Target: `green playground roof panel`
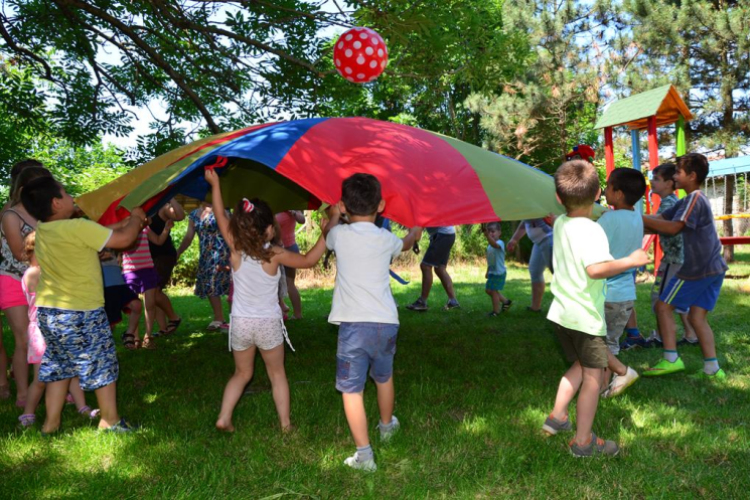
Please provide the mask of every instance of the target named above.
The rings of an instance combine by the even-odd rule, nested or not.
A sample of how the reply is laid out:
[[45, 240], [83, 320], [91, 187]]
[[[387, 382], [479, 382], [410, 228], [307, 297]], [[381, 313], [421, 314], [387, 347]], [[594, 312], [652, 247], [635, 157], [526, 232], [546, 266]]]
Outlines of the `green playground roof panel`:
[[599, 119], [595, 126], [595, 129], [617, 126], [627, 126], [631, 129], [639, 130], [648, 128], [648, 117], [656, 116], [657, 127], [677, 122], [681, 115], [687, 121], [692, 120], [692, 115], [677, 91], [672, 85], [666, 85], [619, 100], [611, 104]]

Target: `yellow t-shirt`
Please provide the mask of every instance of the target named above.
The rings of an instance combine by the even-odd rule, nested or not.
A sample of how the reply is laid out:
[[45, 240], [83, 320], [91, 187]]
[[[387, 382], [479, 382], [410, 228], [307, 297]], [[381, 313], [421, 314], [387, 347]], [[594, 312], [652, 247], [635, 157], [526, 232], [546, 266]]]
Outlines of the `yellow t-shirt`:
[[46, 307], [80, 311], [94, 310], [104, 306], [103, 284], [101, 267], [97, 253], [103, 249], [110, 238], [112, 230], [86, 219], [71, 219], [37, 224], [35, 254], [42, 271], [37, 289], [36, 302], [37, 307]]
[[604, 315], [605, 289], [606, 280], [591, 279], [586, 272], [587, 266], [613, 260], [609, 250], [608, 238], [601, 226], [587, 218], [581, 217], [571, 218], [564, 215], [558, 217], [554, 225], [553, 238], [553, 265], [554, 273], [551, 288], [554, 299], [547, 315], [547, 319], [569, 329], [595, 336], [606, 336], [606, 327]]

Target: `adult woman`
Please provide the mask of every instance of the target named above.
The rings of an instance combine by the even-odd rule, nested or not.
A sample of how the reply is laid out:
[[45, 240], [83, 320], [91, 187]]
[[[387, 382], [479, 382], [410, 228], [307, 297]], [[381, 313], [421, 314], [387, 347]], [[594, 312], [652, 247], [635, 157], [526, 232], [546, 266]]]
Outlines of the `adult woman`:
[[[281, 230], [281, 237], [284, 248], [288, 251], [299, 253], [300, 251], [295, 238], [295, 229], [297, 223], [302, 224], [305, 222], [305, 217], [303, 212], [295, 210], [280, 212], [275, 216]], [[292, 304], [293, 315], [293, 319], [302, 319], [302, 308], [300, 295], [298, 290], [295, 285], [296, 269], [284, 266], [284, 270], [289, 298]]]
[[228, 294], [230, 285], [229, 256], [229, 250], [219, 231], [211, 204], [203, 202], [199, 208], [191, 212], [188, 218], [189, 222], [188, 229], [182, 242], [177, 251], [178, 258], [190, 245], [197, 232], [199, 237], [200, 253], [195, 289], [195, 294], [201, 298], [208, 298], [213, 310], [213, 321], [209, 323], [207, 330], [212, 331], [220, 329], [227, 330], [228, 326], [224, 314], [221, 302], [221, 296]]
[[533, 243], [532, 251], [529, 263], [529, 272], [531, 280], [532, 294], [531, 305], [526, 308], [531, 312], [540, 312], [543, 295], [545, 290], [544, 268], [552, 270], [552, 258], [553, 228], [542, 218], [523, 221], [518, 228], [507, 245], [508, 253], [513, 252], [516, 246], [523, 236], [527, 235]]

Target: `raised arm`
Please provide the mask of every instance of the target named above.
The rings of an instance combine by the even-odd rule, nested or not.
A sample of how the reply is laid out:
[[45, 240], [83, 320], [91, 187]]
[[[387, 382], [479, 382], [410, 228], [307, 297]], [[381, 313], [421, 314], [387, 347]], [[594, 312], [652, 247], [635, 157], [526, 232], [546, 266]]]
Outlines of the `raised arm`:
[[189, 247], [193, 240], [195, 235], [195, 226], [193, 221], [189, 220], [188, 228], [178, 249], [177, 250], [177, 255], [178, 257]]
[[206, 180], [212, 188], [212, 196], [213, 210], [221, 235], [231, 248], [234, 248], [233, 241], [229, 229], [229, 218], [227, 217], [223, 203], [219, 177], [214, 169], [207, 169], [204, 174]]
[[327, 215], [329, 216], [329, 220], [327, 224], [322, 229], [322, 234], [325, 238], [333, 227], [338, 225], [341, 217], [341, 213], [338, 204], [334, 204], [329, 206], [327, 210]]
[[326, 250], [325, 237], [322, 231], [321, 234], [313, 248], [308, 253], [304, 255], [288, 251], [282, 248], [277, 247], [277, 252], [274, 257], [277, 262], [285, 266], [298, 269], [304, 269], [314, 267], [320, 259]]
[[[501, 248], [501, 244], [500, 246], [494, 239], [489, 236], [489, 232], [487, 230], [485, 225], [484, 233], [487, 240], [490, 246], [494, 248]], [[524, 233], [525, 235], [525, 230]]]
[[158, 235], [150, 230], [147, 233], [147, 237], [150, 242], [154, 244], [159, 246], [163, 245], [166, 241], [175, 222], [172, 219], [168, 219], [162, 232]]
[[638, 249], [626, 257], [616, 260], [609, 261], [590, 265], [586, 269], [588, 276], [592, 279], [605, 279], [622, 273], [630, 269], [642, 266], [649, 262], [649, 257], [642, 249]]
[[112, 249], [119, 250], [129, 249], [135, 242], [140, 232], [147, 223], [147, 218], [145, 212], [140, 208], [136, 208], [132, 210], [131, 215], [124, 226], [114, 230], [105, 246]]
[[182, 205], [173, 198], [166, 204], [161, 208], [159, 212], [159, 216], [164, 220], [173, 220], [174, 222], [178, 222], [184, 220], [186, 216]]
[[[518, 227], [509, 241], [507, 245], [507, 249], [508, 253], [512, 253], [515, 249], [516, 246], [520, 241], [526, 234], [526, 230], [524, 221], [521, 221]], [[489, 243], [492, 244], [492, 242]]]
[[644, 228], [651, 232], [668, 235], [675, 235], [681, 232], [685, 226], [685, 222], [679, 221], [666, 220], [660, 215], [648, 216], [650, 215], [643, 215], [643, 220]]
[[300, 224], [304, 224], [305, 222], [305, 216], [303, 212], [298, 210], [293, 210], [289, 212], [291, 213], [291, 215], [295, 218], [296, 222]]
[[414, 245], [422, 236], [423, 228], [418, 226], [415, 226], [410, 229], [408, 234], [402, 239], [403, 243], [402, 252], [410, 250]]

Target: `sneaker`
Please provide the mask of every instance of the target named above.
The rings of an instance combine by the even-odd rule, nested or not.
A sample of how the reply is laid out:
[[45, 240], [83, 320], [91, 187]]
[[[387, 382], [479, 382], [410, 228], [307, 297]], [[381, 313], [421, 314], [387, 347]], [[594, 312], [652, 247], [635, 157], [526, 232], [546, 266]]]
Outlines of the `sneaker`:
[[723, 369], [720, 368], [718, 371], [712, 374], [707, 374], [702, 370], [695, 374], [690, 376], [691, 378], [701, 380], [726, 380], [727, 376]]
[[379, 423], [378, 426], [380, 433], [380, 438], [382, 442], [387, 442], [398, 432], [400, 428], [400, 424], [398, 420], [395, 415], [392, 417], [391, 424], [390, 428], [386, 428], [382, 423]]
[[643, 376], [649, 377], [666, 375], [686, 370], [685, 369], [685, 365], [681, 358], [678, 358], [673, 364], [665, 359], [663, 359], [652, 367], [647, 369], [643, 372]]
[[592, 432], [591, 441], [587, 446], [580, 446], [573, 439], [569, 444], [570, 450], [574, 457], [580, 458], [601, 455], [615, 456], [620, 452], [618, 445], [613, 441], [600, 439]]
[[648, 348], [653, 346], [646, 339], [641, 336], [636, 337], [632, 337], [628, 336], [620, 345], [620, 350], [628, 350], [639, 347], [644, 348]]
[[699, 342], [697, 339], [693, 341], [689, 340], [684, 337], [683, 338], [678, 341], [677, 341], [676, 345], [679, 346], [699, 346]]
[[121, 418], [121, 420], [115, 424], [109, 427], [101, 430], [104, 432], [109, 433], [118, 433], [116, 434], [125, 433], [130, 433], [136, 431], [138, 427], [126, 421], [125, 418]]
[[420, 298], [413, 302], [413, 303], [406, 306], [407, 309], [415, 311], [427, 311], [428, 307], [427, 303]]
[[550, 435], [555, 435], [559, 432], [569, 431], [572, 430], [572, 425], [569, 419], [562, 421], [557, 419], [550, 415], [546, 419], [542, 427], [543, 431]]
[[651, 336], [646, 340], [650, 343], [652, 347], [658, 347], [662, 348], [663, 346], [663, 342], [661, 338], [659, 336], [656, 330], [652, 330]]
[[460, 308], [460, 305], [456, 299], [450, 299], [446, 304], [444, 307], [445, 310], [455, 309], [456, 308]]
[[513, 303], [513, 301], [511, 300], [509, 300], [502, 305], [502, 310], [503, 312], [507, 312], [511, 307]]
[[639, 375], [635, 370], [628, 366], [627, 369], [626, 374], [621, 376], [616, 374], [613, 377], [608, 389], [604, 392], [603, 397], [608, 398], [614, 397], [620, 394], [638, 380]]
[[354, 469], [358, 470], [362, 470], [368, 472], [376, 472], [377, 468], [375, 461], [372, 459], [360, 462], [357, 458], [356, 452], [354, 455], [348, 458], [344, 462], [344, 464]]

